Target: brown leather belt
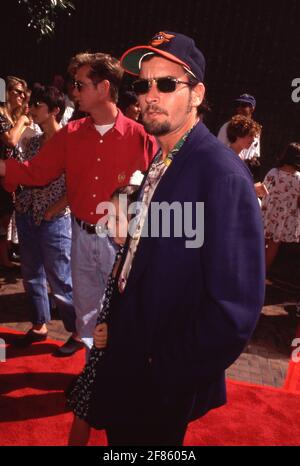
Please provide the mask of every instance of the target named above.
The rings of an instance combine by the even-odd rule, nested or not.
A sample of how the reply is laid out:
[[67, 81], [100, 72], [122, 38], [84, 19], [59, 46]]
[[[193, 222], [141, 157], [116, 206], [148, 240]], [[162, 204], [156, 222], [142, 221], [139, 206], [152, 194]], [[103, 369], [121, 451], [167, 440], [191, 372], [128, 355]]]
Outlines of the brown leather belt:
[[74, 217], [78, 225], [89, 234], [96, 234], [96, 225], [90, 224], [85, 222], [81, 220], [76, 217]]

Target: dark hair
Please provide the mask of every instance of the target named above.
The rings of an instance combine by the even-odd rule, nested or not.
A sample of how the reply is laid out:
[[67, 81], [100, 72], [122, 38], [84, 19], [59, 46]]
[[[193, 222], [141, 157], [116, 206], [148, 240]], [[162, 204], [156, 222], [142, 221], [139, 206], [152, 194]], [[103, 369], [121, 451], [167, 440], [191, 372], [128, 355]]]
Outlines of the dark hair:
[[297, 169], [299, 172], [300, 170], [300, 143], [294, 142], [290, 143], [289, 143], [283, 152], [281, 156], [277, 165], [278, 167], [282, 167], [284, 165], [290, 165]]
[[122, 112], [125, 113], [126, 109], [131, 105], [133, 105], [137, 104], [138, 100], [136, 94], [132, 91], [127, 91], [122, 93], [121, 93], [118, 101], [118, 105]]
[[112, 199], [117, 197], [122, 194], [123, 194], [127, 195], [129, 203], [130, 204], [137, 201], [137, 193], [140, 187], [139, 185], [128, 185], [117, 188], [113, 193], [112, 192], [111, 199]]
[[[140, 186], [138, 185], [125, 185], [127, 186], [123, 186], [116, 189], [111, 196], [111, 200], [116, 199], [118, 199], [120, 195], [125, 195], [127, 196], [128, 208], [133, 203], [137, 202], [137, 200], [138, 196], [137, 196]], [[132, 218], [136, 215], [136, 212], [129, 214], [127, 209], [126, 215], [128, 219], [128, 220]]]
[[118, 99], [118, 94], [124, 72], [118, 60], [110, 55], [103, 53], [88, 53], [87, 52], [78, 54], [71, 59], [68, 69], [68, 71], [72, 77], [74, 77], [78, 69], [84, 66], [90, 66], [89, 78], [91, 79], [95, 86], [104, 79], [110, 82], [110, 95], [114, 103], [116, 103]]
[[59, 112], [56, 116], [56, 122], [60, 122], [65, 110], [65, 98], [63, 93], [53, 86], [47, 86], [37, 85], [33, 90], [30, 99], [30, 105], [40, 102], [44, 103], [47, 105], [50, 112], [56, 108], [59, 108]]
[[230, 143], [235, 143], [238, 137], [242, 138], [246, 136], [255, 136], [260, 134], [262, 127], [257, 122], [250, 118], [248, 118], [242, 115], [236, 115], [232, 117], [227, 127], [227, 136]]

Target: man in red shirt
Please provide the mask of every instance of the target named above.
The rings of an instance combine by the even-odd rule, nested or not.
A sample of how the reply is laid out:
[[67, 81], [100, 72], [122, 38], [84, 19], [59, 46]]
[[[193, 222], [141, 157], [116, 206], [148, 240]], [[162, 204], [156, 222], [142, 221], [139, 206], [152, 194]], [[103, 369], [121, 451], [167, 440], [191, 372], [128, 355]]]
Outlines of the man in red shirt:
[[[67, 195], [73, 216], [72, 229], [72, 248], [71, 257], [74, 303], [76, 311], [78, 334], [89, 349], [92, 345], [92, 336], [101, 298], [115, 257], [115, 248], [108, 237], [99, 237], [96, 233], [96, 225], [101, 216], [96, 212], [98, 204], [108, 201], [113, 191], [118, 187], [128, 184], [131, 175], [137, 170], [145, 171], [156, 151], [156, 140], [146, 133], [143, 126], [125, 117], [117, 107], [118, 91], [122, 79], [123, 71], [118, 60], [105, 53], [84, 53], [76, 55], [71, 61], [69, 71], [75, 79], [74, 84], [75, 88], [74, 95], [81, 111], [86, 112], [91, 116], [70, 123], [55, 135], [32, 161], [23, 164], [11, 159], [0, 164], [0, 176], [5, 176], [4, 187], [12, 192], [17, 185], [44, 186], [62, 174], [66, 173]], [[71, 337], [60, 349], [61, 356], [72, 354], [78, 347], [78, 343]]]

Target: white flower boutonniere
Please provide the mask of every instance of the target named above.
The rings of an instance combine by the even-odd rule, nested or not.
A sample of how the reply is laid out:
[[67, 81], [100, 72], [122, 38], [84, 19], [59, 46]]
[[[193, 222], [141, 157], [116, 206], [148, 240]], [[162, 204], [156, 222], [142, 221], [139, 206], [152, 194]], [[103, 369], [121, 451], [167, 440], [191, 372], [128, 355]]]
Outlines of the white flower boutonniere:
[[137, 185], [137, 186], [141, 185], [142, 182], [144, 178], [144, 174], [139, 170], [136, 170], [132, 175], [129, 181], [129, 184], [132, 185]]

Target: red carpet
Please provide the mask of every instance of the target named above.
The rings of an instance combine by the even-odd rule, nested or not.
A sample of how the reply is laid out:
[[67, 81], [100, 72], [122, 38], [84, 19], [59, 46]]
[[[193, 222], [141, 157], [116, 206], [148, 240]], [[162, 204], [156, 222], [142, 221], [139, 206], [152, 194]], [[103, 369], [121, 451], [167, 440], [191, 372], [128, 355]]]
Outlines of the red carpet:
[[[0, 446], [22, 445], [66, 445], [68, 433], [72, 417], [65, 407], [63, 390], [67, 387], [74, 375], [78, 373], [84, 362], [84, 351], [79, 352], [74, 357], [59, 359], [50, 355], [58, 342], [50, 341], [36, 344], [25, 350], [15, 349], [8, 346], [6, 363], [0, 363]], [[191, 424], [185, 439], [185, 445], [300, 445], [300, 392], [283, 390], [228, 381], [228, 405], [212, 412], [202, 419]], [[106, 445], [105, 433], [93, 431], [89, 445]], [[0, 329], [0, 335], [8, 344], [13, 334], [9, 329]], [[290, 386], [294, 387], [294, 377], [299, 378], [299, 363], [290, 375]]]
[[294, 345], [292, 349], [292, 360], [290, 361], [287, 375], [286, 380], [284, 385], [284, 389], [290, 392], [300, 393], [300, 321], [296, 330], [295, 340], [296, 340]]
[[284, 389], [290, 392], [298, 393], [300, 396], [300, 330], [300, 324], [298, 328], [299, 333], [297, 335], [297, 346], [293, 347], [293, 357], [289, 364], [288, 372], [286, 378], [285, 384], [284, 385]]

